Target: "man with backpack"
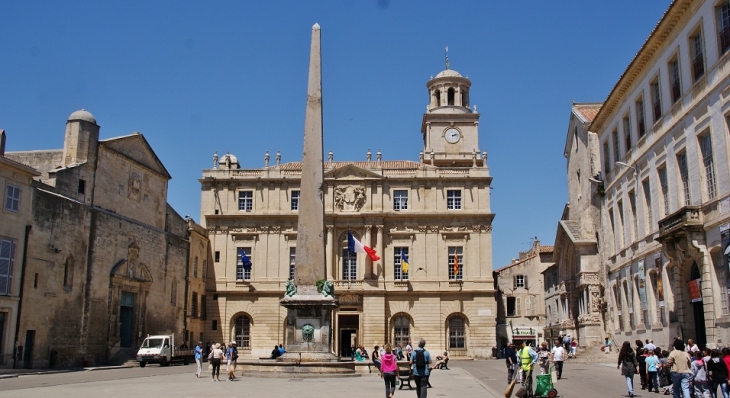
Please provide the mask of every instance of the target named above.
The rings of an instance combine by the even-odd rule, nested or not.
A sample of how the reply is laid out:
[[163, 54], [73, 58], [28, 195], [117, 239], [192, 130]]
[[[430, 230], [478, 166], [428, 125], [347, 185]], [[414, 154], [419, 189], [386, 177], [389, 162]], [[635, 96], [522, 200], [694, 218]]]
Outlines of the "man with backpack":
[[422, 337], [418, 343], [418, 347], [411, 352], [409, 364], [412, 366], [412, 372], [415, 380], [417, 396], [419, 398], [427, 398], [427, 389], [428, 385], [429, 369], [431, 362], [431, 357], [429, 352], [424, 349], [426, 342]]

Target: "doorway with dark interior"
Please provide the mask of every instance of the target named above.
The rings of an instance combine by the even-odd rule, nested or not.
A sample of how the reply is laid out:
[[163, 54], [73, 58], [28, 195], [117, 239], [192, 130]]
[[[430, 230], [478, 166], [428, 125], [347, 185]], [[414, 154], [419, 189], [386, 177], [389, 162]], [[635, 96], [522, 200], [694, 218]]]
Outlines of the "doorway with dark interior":
[[[707, 342], [706, 335], [704, 309], [704, 303], [701, 297], [701, 285], [697, 284], [700, 286], [700, 292], [699, 301], [695, 301], [691, 303], [693, 312], [694, 329], [695, 335], [693, 336], [686, 336], [686, 339], [692, 338], [699, 348], [705, 348]], [[696, 263], [693, 263], [691, 273], [690, 280], [698, 280], [701, 278], [699, 268]]]

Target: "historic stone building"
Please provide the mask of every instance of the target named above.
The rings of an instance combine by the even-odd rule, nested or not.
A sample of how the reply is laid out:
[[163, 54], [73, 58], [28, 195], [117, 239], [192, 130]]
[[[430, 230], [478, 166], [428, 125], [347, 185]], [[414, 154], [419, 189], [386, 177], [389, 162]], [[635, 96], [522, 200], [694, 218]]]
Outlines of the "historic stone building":
[[589, 130], [590, 123], [601, 108], [601, 103], [573, 103], [565, 141], [564, 153], [567, 163], [568, 200], [558, 225], [555, 239], [554, 258], [555, 265], [544, 273], [548, 316], [546, 335], [550, 337], [567, 334], [578, 341], [581, 347], [602, 345], [604, 334], [604, 298], [605, 275], [602, 270], [599, 252], [600, 210], [603, 196], [600, 165], [600, 156], [597, 135]]
[[5, 144], [6, 136], [4, 130], [0, 130], [0, 187], [4, 193], [0, 215], [0, 367], [11, 367], [13, 363], [14, 343], [16, 339], [19, 304], [21, 300], [21, 284], [25, 259], [24, 251], [31, 229], [31, 218], [32, 179], [40, 174], [35, 169], [5, 157]]
[[[447, 349], [454, 355], [487, 357], [496, 343], [495, 328], [496, 309], [492, 273], [492, 213], [490, 207], [490, 177], [485, 151], [480, 153], [478, 134], [479, 113], [469, 105], [470, 81], [449, 68], [427, 82], [428, 105], [422, 121], [423, 146], [419, 161], [383, 160], [379, 150], [374, 159], [369, 150], [365, 161], [334, 161], [331, 152], [325, 164], [326, 277], [333, 281], [340, 306], [334, 313], [332, 348], [338, 355], [348, 355], [352, 345], [372, 346], [386, 342], [403, 344], [424, 337], [433, 353]], [[280, 306], [287, 280], [292, 277], [297, 243], [297, 217], [301, 172], [301, 162], [281, 163], [279, 153], [271, 165], [268, 152], [262, 169], [241, 169], [235, 155], [214, 156], [214, 168], [202, 171], [201, 222], [208, 230], [214, 262], [208, 274], [206, 335], [214, 341], [236, 341], [245, 357], [268, 357], [273, 345], [284, 341], [286, 309]], [[373, 261], [364, 254], [350, 254], [347, 249], [348, 230], [365, 245], [376, 250], [381, 260]], [[406, 270], [401, 267], [404, 258], [411, 266]]]
[[546, 313], [545, 298], [542, 272], [548, 267], [553, 265], [553, 246], [542, 246], [536, 238], [529, 251], [519, 253], [519, 258], [514, 260], [511, 264], [494, 271], [497, 293], [498, 316], [497, 320], [498, 348], [502, 348], [509, 342], [516, 340], [524, 340], [532, 343], [535, 347], [545, 339]]
[[730, 221], [730, 156], [728, 128], [730, 107], [730, 1], [674, 0], [619, 80], [590, 125], [590, 131], [597, 135], [601, 152], [601, 165], [605, 193], [600, 238], [602, 261], [608, 271], [609, 325], [616, 341], [653, 338], [657, 345], [667, 347], [674, 337], [692, 338], [701, 346], [726, 346], [730, 340], [730, 307], [728, 303], [728, 238], [722, 236]]
[[[63, 149], [6, 153], [9, 158], [37, 169], [42, 173], [34, 185], [32, 204], [32, 229], [28, 244], [28, 254], [24, 272], [21, 317], [17, 339], [19, 367], [40, 367], [62, 365], [103, 364], [133, 356], [146, 333], [174, 333], [183, 337], [188, 257], [192, 255], [188, 241], [189, 223], [182, 219], [167, 203], [167, 186], [170, 176], [143, 136], [138, 133], [99, 141], [99, 127], [91, 113], [81, 110], [72, 114], [67, 122]], [[195, 255], [203, 258], [196, 245]]]

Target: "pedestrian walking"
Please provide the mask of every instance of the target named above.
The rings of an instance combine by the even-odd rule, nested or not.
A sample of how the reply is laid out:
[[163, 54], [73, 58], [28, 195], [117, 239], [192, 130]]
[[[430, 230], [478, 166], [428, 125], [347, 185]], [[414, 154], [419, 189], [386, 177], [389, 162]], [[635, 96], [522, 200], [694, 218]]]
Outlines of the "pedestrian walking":
[[517, 367], [517, 360], [516, 351], [513, 343], [509, 343], [505, 350], [505, 358], [508, 374], [508, 379], [507, 383], [510, 384], [516, 375]]
[[550, 352], [548, 351], [547, 342], [542, 342], [539, 349], [538, 354], [538, 362], [540, 367], [541, 375], [548, 374], [549, 370], [550, 362]]
[[720, 387], [723, 398], [729, 398], [728, 391], [728, 386], [727, 382], [728, 378], [728, 369], [721, 357], [721, 354], [719, 350], [711, 350], [710, 359], [707, 363], [707, 368], [710, 375], [710, 391], [713, 398], [717, 398], [717, 388]]
[[230, 344], [227, 350], [228, 370], [228, 381], [232, 381], [236, 380], [235, 371], [237, 361], [238, 357], [237, 343], [234, 341], [230, 343]]
[[197, 366], [196, 372], [195, 373], [196, 377], [200, 377], [200, 375], [202, 371], [202, 362], [203, 354], [202, 341], [199, 341], [195, 347], [194, 350], [194, 356]]
[[676, 339], [674, 342], [674, 349], [669, 353], [668, 360], [668, 366], [670, 366], [670, 371], [672, 383], [673, 394], [674, 398], [691, 398], [690, 389], [690, 384], [692, 376], [691, 367], [691, 360], [689, 354], [685, 350], [684, 342], [680, 339]]
[[553, 364], [554, 364], [557, 375], [558, 380], [562, 378], [563, 365], [565, 357], [565, 351], [563, 347], [559, 343], [559, 341], [557, 341], [551, 352]]
[[637, 371], [638, 365], [636, 357], [629, 341], [625, 341], [619, 353], [617, 369], [620, 369], [621, 373], [625, 378], [629, 397], [634, 397], [633, 378]]
[[647, 388], [648, 392], [651, 392], [653, 388], [655, 392], [659, 393], [658, 373], [660, 362], [653, 350], [646, 350], [647, 355], [645, 359], [645, 365], [647, 372]]
[[638, 364], [639, 373], [641, 385], [641, 389], [643, 390], [647, 388], [647, 369], [645, 361], [646, 359], [645, 350], [642, 348], [637, 348], [636, 352], [636, 356]]
[[[702, 352], [696, 352], [693, 358], [691, 366], [693, 381], [694, 394], [695, 398], [711, 398], [706, 361], [703, 355], [707, 349]], [[709, 360], [709, 355], [707, 359]]]
[[538, 360], [538, 354], [529, 346], [527, 346], [524, 340], [516, 342], [519, 348], [517, 355], [519, 359], [519, 363], [521, 368], [520, 371], [521, 377], [520, 375], [519, 381], [523, 384], [531, 384], [531, 374], [535, 364]]
[[221, 349], [221, 343], [215, 343], [214, 347], [211, 351], [209, 358], [211, 362], [212, 376], [212, 381], [219, 381], [221, 361], [225, 358], [225, 355]]
[[395, 392], [396, 386], [396, 378], [397, 368], [396, 357], [393, 353], [393, 349], [390, 344], [386, 343], [384, 347], [385, 351], [381, 358], [381, 376], [384, 380], [385, 384], [385, 394], [386, 398], [392, 398]]
[[426, 339], [421, 338], [418, 343], [418, 347], [411, 352], [409, 364], [413, 367], [412, 372], [415, 380], [417, 396], [419, 398], [427, 398], [427, 393], [429, 373], [429, 366], [431, 363], [431, 357], [429, 352], [425, 349]]

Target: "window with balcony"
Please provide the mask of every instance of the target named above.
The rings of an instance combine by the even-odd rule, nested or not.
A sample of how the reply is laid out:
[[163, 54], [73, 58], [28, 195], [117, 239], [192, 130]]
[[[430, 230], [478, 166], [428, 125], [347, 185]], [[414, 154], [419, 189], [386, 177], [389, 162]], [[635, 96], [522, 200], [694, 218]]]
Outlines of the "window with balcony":
[[408, 190], [394, 190], [393, 195], [393, 202], [394, 210], [397, 211], [408, 210]]
[[668, 62], [669, 79], [671, 92], [671, 98], [673, 104], [677, 102], [681, 97], [681, 85], [679, 65], [679, 61], [677, 55]]
[[696, 81], [704, 75], [705, 71], [705, 67], [703, 45], [702, 31], [700, 27], [695, 34], [690, 37], [690, 50], [692, 66], [692, 72], [694, 81]]
[[342, 280], [357, 280], [357, 255], [351, 254], [347, 248], [342, 250]]
[[447, 210], [460, 210], [462, 207], [461, 194], [461, 190], [447, 190]]
[[409, 261], [408, 257], [409, 249], [408, 247], [394, 247], [394, 280], [409, 280], [409, 271], [403, 269], [403, 260]]
[[637, 124], [637, 131], [639, 139], [643, 137], [646, 133], [645, 115], [644, 108], [644, 104], [643, 97], [636, 102], [635, 107], [636, 116]]
[[716, 198], [716, 183], [714, 170], [714, 166], [712, 142], [710, 133], [708, 132], [699, 138], [701, 153], [703, 158], [703, 162], [705, 178], [707, 196], [709, 200]]
[[683, 195], [683, 202], [685, 206], [689, 206], [691, 203], [690, 188], [690, 184], [689, 180], [688, 171], [687, 156], [685, 151], [677, 156], [677, 161], [679, 172], [680, 177], [683, 189], [682, 191]]
[[244, 211], [248, 212], [252, 211], [253, 203], [253, 191], [238, 191], [238, 211]]

